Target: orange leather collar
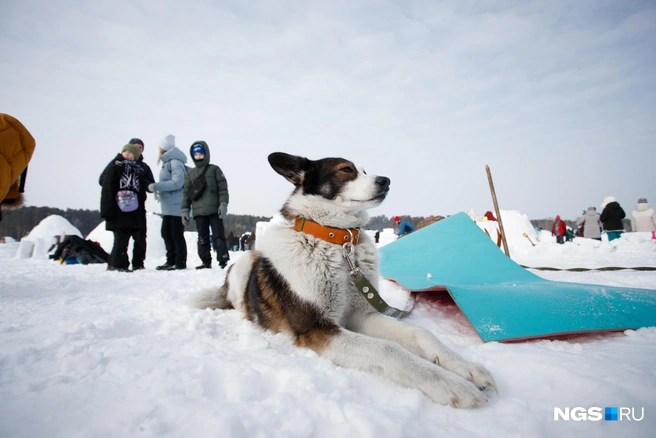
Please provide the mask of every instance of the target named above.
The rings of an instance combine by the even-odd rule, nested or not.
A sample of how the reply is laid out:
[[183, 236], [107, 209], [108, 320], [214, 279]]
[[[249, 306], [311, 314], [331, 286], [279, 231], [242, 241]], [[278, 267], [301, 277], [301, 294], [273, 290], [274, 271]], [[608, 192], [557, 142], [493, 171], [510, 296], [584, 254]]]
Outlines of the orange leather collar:
[[294, 230], [308, 234], [328, 242], [342, 245], [347, 242], [350, 242], [353, 238], [352, 244], [357, 244], [359, 240], [359, 236], [360, 230], [356, 228], [348, 229], [336, 228], [324, 226], [310, 220], [301, 218], [297, 218], [294, 225]]

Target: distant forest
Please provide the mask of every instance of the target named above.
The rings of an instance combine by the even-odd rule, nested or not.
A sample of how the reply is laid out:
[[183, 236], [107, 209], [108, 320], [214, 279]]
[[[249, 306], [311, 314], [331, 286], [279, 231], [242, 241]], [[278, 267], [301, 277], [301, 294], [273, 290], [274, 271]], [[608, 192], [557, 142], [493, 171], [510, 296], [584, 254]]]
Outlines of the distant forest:
[[[58, 215], [64, 217], [80, 231], [84, 238], [103, 221], [98, 210], [80, 210], [70, 209], [64, 210], [48, 207], [24, 207], [19, 209], [10, 211], [2, 210], [2, 221], [0, 221], [0, 238], [8, 236], [18, 240], [27, 234], [45, 218], [51, 215]], [[253, 232], [256, 228], [256, 223], [262, 221], [269, 221], [271, 217], [229, 214], [224, 223], [226, 235], [232, 231], [236, 236], [248, 231]], [[372, 217], [367, 227], [369, 229], [381, 231], [385, 228], [394, 228], [393, 218], [380, 215]], [[426, 218], [422, 217], [401, 216], [406, 220], [416, 226], [420, 222]], [[196, 231], [195, 222], [192, 220], [186, 231]]]
[[[51, 215], [58, 215], [64, 217], [80, 231], [84, 238], [103, 221], [98, 210], [80, 210], [70, 209], [64, 210], [47, 207], [24, 207], [19, 209], [10, 211], [2, 210], [2, 221], [0, 221], [0, 237], [8, 236], [18, 240], [27, 234], [45, 218]], [[226, 234], [232, 231], [236, 234], [241, 234], [247, 231], [254, 231], [258, 221], [267, 221], [271, 218], [257, 216], [241, 215], [229, 215], [224, 222]], [[196, 231], [195, 222], [191, 221], [187, 231]]]
[[103, 221], [100, 216], [100, 212], [96, 210], [64, 210], [48, 207], [24, 207], [14, 210], [2, 210], [2, 221], [0, 221], [0, 237], [8, 236], [18, 240], [29, 232], [45, 218], [51, 215], [58, 215], [65, 218], [85, 236], [94, 229], [97, 225]]
[[[552, 228], [554, 221], [553, 219], [539, 219], [537, 220], [530, 220], [531, 224], [535, 227], [545, 230], [550, 231]], [[577, 230], [578, 226], [575, 220], [563, 220], [563, 222], [573, 230]], [[630, 219], [623, 219], [624, 231], [631, 231], [631, 224]]]
[[[0, 225], [0, 238], [8, 236], [18, 240], [23, 236], [27, 234], [42, 220], [51, 215], [58, 215], [65, 218], [83, 234], [84, 238], [103, 221], [98, 210], [76, 210], [70, 209], [64, 210], [48, 207], [25, 207], [11, 211], [3, 210]], [[270, 217], [245, 215], [237, 215], [229, 214], [224, 222], [226, 235], [232, 231], [236, 236], [248, 231], [255, 231], [257, 222], [270, 220]], [[380, 215], [371, 217], [370, 221], [366, 228], [372, 230], [377, 230], [381, 231], [385, 228], [394, 228], [393, 218]], [[550, 231], [554, 219], [539, 219], [531, 221], [532, 225]], [[422, 216], [400, 216], [415, 226], [426, 218]], [[575, 220], [565, 220], [566, 224], [575, 230], [577, 226]], [[191, 221], [187, 231], [195, 231], [195, 222]], [[630, 230], [630, 220], [624, 219], [625, 230]]]

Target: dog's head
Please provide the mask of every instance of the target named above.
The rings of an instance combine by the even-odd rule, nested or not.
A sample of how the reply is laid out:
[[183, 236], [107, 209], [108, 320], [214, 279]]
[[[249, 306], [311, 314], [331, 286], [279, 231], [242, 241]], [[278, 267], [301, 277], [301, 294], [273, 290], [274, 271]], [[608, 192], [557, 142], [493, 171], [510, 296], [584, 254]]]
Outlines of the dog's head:
[[[390, 179], [384, 176], [370, 175], [350, 161], [342, 158], [326, 158], [314, 161], [303, 157], [277, 152], [269, 155], [268, 160], [274, 170], [293, 184], [296, 188], [286, 206], [301, 204], [308, 204], [308, 199], [314, 200], [314, 207], [324, 206], [330, 209], [337, 209], [346, 214], [354, 214], [381, 204], [389, 191], [390, 185]], [[294, 198], [305, 197], [302, 203], [298, 198], [294, 203]]]

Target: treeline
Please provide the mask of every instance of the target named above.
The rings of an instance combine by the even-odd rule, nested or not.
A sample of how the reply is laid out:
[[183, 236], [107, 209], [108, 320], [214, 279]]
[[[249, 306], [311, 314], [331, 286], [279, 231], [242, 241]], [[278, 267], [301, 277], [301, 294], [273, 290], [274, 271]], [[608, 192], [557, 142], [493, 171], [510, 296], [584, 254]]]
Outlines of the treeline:
[[[366, 227], [368, 229], [381, 231], [386, 228], [394, 228], [396, 224], [393, 222], [393, 217], [389, 217], [381, 215], [377, 216], [371, 217], [369, 222]], [[421, 216], [417, 217], [409, 216], [399, 216], [404, 220], [410, 223], [415, 227], [422, 221], [427, 218]]]
[[45, 207], [24, 207], [14, 210], [3, 210], [0, 225], [0, 238], [8, 236], [18, 240], [29, 232], [44, 219], [51, 215], [58, 215], [65, 218], [85, 236], [98, 226], [103, 221], [100, 216], [100, 212], [96, 210], [75, 210], [71, 209], [63, 210], [57, 208]]
[[[272, 218], [270, 217], [243, 215], [238, 215], [228, 214], [226, 219], [224, 221], [224, 229], [227, 236], [231, 231], [236, 235], [240, 235], [246, 232], [255, 232], [257, 222], [267, 222]], [[190, 225], [185, 229], [188, 231], [196, 231], [195, 221], [191, 220]]]
[[[16, 210], [3, 210], [0, 225], [0, 238], [8, 236], [18, 240], [27, 234], [44, 219], [51, 215], [58, 215], [64, 217], [80, 231], [84, 238], [102, 222], [99, 211], [93, 210], [69, 209], [65, 210], [48, 207], [24, 207]], [[240, 235], [246, 232], [254, 232], [256, 228], [256, 223], [269, 221], [271, 217], [229, 214], [224, 223], [226, 235], [231, 231], [236, 235]], [[394, 228], [394, 223], [392, 217], [381, 216], [372, 217], [366, 228], [381, 231], [385, 228]], [[424, 217], [401, 216], [402, 218], [416, 226]], [[196, 231], [195, 222], [192, 220], [186, 231]]]
[[[545, 230], [550, 231], [552, 228], [555, 219], [540, 219], [538, 220], [530, 220], [531, 224], [535, 227]], [[563, 220], [564, 223], [573, 230], [576, 230], [578, 227], [576, 220]], [[624, 231], [631, 231], [631, 223], [630, 219], [623, 219]]]
[[[244, 215], [237, 215], [229, 214], [226, 220], [224, 220], [224, 228], [226, 234], [232, 232], [236, 235], [240, 235], [246, 232], [255, 232], [257, 222], [268, 222], [272, 217]], [[381, 231], [385, 228], [393, 228], [395, 224], [392, 217], [380, 216], [376, 216], [371, 218], [366, 228], [368, 229]], [[415, 226], [420, 222], [426, 218], [420, 217], [402, 216], [402, 218]], [[186, 230], [189, 231], [196, 231], [195, 222], [192, 220]]]
[[[51, 215], [58, 215], [64, 217], [86, 237], [93, 230], [103, 221], [98, 210], [82, 210], [70, 209], [64, 210], [48, 207], [24, 207], [16, 210], [3, 210], [0, 225], [0, 238], [8, 236], [18, 240], [27, 234], [44, 219]], [[248, 231], [254, 232], [258, 221], [270, 221], [270, 217], [243, 215], [235, 215], [229, 214], [224, 223], [226, 234], [231, 231], [238, 235]], [[197, 231], [193, 219], [187, 229], [189, 231]]]
[[[268, 217], [241, 215], [235, 215], [229, 214], [227, 220], [224, 221], [224, 228], [227, 235], [231, 230], [236, 236], [248, 231], [252, 232], [255, 231], [257, 222], [267, 222], [272, 218]], [[381, 231], [386, 228], [394, 228], [393, 217], [388, 217], [380, 215], [380, 216], [371, 217], [369, 222], [366, 227], [368, 229]], [[409, 222], [415, 226], [425, 219], [424, 217], [400, 216], [405, 220]], [[193, 219], [187, 230], [192, 231], [196, 231]]]
[[[530, 220], [531, 224], [535, 227], [539, 228], [543, 230], [551, 230], [554, 222], [553, 218], [549, 219]], [[563, 220], [564, 224], [574, 230], [579, 226], [576, 224], [576, 220]]]
[[[18, 240], [29, 232], [45, 218], [51, 215], [58, 215], [65, 218], [83, 234], [84, 238], [103, 221], [98, 210], [80, 210], [70, 209], [64, 210], [48, 207], [25, 207], [9, 211], [3, 210], [0, 225], [0, 238], [8, 236]], [[229, 214], [224, 224], [226, 235], [231, 231], [236, 235], [240, 235], [246, 232], [252, 232], [256, 230], [256, 223], [262, 221], [270, 221], [270, 217], [246, 215], [239, 215]], [[366, 229], [381, 231], [386, 228], [395, 228], [393, 217], [380, 215], [371, 217]], [[547, 230], [551, 230], [553, 219], [531, 220], [532, 225]], [[405, 220], [416, 226], [427, 217], [420, 216], [400, 216]], [[563, 220], [567, 225], [576, 231], [577, 226], [575, 220]], [[189, 231], [197, 231], [193, 219], [187, 229]], [[625, 230], [630, 231], [630, 220], [624, 219]]]

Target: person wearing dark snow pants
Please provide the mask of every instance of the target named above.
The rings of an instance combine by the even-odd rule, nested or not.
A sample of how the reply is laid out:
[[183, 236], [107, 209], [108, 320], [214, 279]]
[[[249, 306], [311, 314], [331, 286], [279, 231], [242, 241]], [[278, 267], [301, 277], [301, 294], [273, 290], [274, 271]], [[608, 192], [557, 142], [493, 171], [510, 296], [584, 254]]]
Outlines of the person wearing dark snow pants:
[[132, 272], [129, 268], [129, 261], [127, 250], [130, 237], [139, 229], [140, 218], [144, 213], [145, 191], [142, 185], [143, 169], [137, 161], [140, 155], [139, 148], [129, 143], [123, 149], [105, 169], [102, 187], [100, 211], [102, 217], [106, 222], [106, 229], [114, 233], [114, 241], [107, 269], [122, 272]]
[[187, 158], [183, 152], [175, 146], [175, 137], [169, 134], [160, 142], [158, 163], [162, 162], [158, 182], [149, 185], [149, 190], [155, 193], [161, 205], [162, 217], [161, 235], [164, 241], [166, 250], [166, 263], [157, 267], [156, 270], [186, 270], [187, 252], [187, 247], [184, 235], [184, 226], [181, 219], [182, 213], [181, 205], [183, 196], [183, 188], [186, 171], [185, 165]]
[[[145, 204], [144, 208], [140, 209], [140, 213], [138, 226], [131, 235], [133, 239], [133, 255], [132, 262], [133, 270], [137, 270], [144, 269], [144, 262], [146, 257], [147, 243], [147, 224]], [[132, 138], [129, 143], [137, 148], [140, 156], [135, 160], [143, 170], [141, 180], [144, 192], [143, 194], [144, 200], [147, 199], [147, 191], [150, 184], [156, 182], [150, 168], [143, 160], [144, 142], [138, 138]], [[103, 181], [108, 168], [113, 163], [109, 163], [105, 169], [101, 174], [99, 178], [99, 184], [103, 187]]]
[[564, 237], [566, 234], [566, 226], [559, 215], [556, 215], [555, 220], [552, 226], [552, 236], [556, 236], [557, 242], [559, 244], [564, 244]]
[[210, 163], [210, 149], [205, 141], [196, 141], [190, 148], [190, 154], [195, 167], [185, 175], [182, 205], [182, 221], [185, 226], [189, 223], [192, 214], [196, 222], [198, 233], [198, 254], [202, 262], [196, 269], [204, 269], [211, 268], [210, 226], [212, 230], [213, 247], [217, 253], [217, 260], [221, 269], [225, 268], [229, 260], [229, 256], [223, 221], [226, 217], [229, 200], [228, 184], [225, 176], [219, 167]]

